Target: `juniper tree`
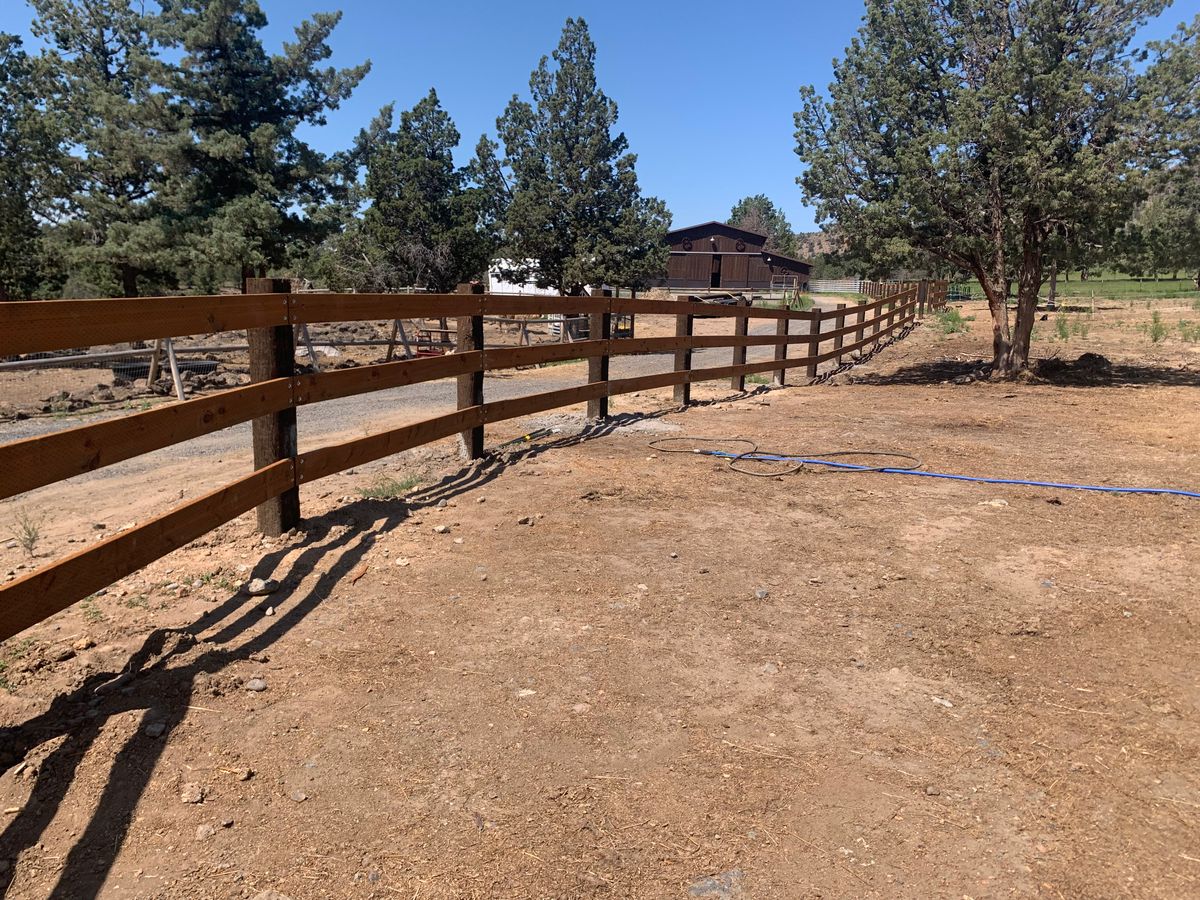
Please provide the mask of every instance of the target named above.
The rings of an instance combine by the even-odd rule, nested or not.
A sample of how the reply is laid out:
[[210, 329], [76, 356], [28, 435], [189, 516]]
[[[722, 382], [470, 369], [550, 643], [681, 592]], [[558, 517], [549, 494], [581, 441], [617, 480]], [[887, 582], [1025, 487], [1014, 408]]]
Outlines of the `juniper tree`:
[[611, 283], [638, 287], [665, 274], [667, 251], [663, 238], [670, 220], [664, 203], [641, 195], [635, 170], [636, 156], [628, 151], [626, 135], [615, 131], [618, 107], [597, 85], [595, 70], [596, 49], [583, 18], [568, 18], [552, 60], [543, 57], [530, 79], [530, 102], [514, 96], [496, 125], [504, 147], [511, 197], [503, 218], [504, 250], [511, 262], [506, 276], [576, 296], [587, 284]]
[[737, 227], [763, 234], [767, 236], [765, 247], [791, 257], [797, 256], [799, 252], [797, 239], [784, 213], [764, 194], [745, 197], [731, 208], [728, 224]]
[[[807, 199], [816, 203], [821, 220], [841, 225], [857, 257], [912, 249], [975, 276], [984, 291], [992, 317], [994, 374], [1010, 377], [1026, 366], [1038, 295], [1051, 261], [1087, 244], [1101, 243], [1126, 213], [1133, 198], [1126, 177], [1131, 149], [1121, 128], [1133, 97], [1132, 40], [1138, 27], [1165, 7], [1167, 0], [1022, 0], [868, 0], [863, 24], [835, 68], [827, 99], [810, 87], [802, 89], [802, 109], [796, 115], [797, 151], [807, 167], [799, 179]], [[1009, 315], [1008, 284], [1016, 285], [1016, 320]]]

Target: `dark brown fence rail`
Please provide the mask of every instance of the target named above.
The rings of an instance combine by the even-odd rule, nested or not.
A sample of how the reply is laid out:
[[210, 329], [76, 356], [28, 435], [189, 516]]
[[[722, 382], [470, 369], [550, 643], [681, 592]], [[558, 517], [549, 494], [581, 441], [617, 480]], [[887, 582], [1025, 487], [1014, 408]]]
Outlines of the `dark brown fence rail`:
[[[945, 303], [946, 283], [872, 284], [868, 302], [807, 311], [636, 299], [475, 295], [362, 295], [273, 293], [282, 286], [268, 282], [251, 286], [265, 292], [234, 296], [0, 303], [0, 357], [247, 328], [256, 383], [134, 414], [0, 445], [0, 500], [247, 421], [253, 421], [256, 472], [0, 587], [0, 640], [8, 638], [257, 506], [260, 529], [275, 534], [299, 524], [298, 486], [374, 460], [460, 433], [469, 456], [482, 456], [486, 425], [585, 402], [591, 417], [607, 416], [609, 396], [673, 386], [677, 401], [688, 403], [691, 384], [727, 378], [740, 391], [748, 375], [771, 372], [781, 385], [788, 370], [802, 367], [811, 380], [820, 364], [863, 351]], [[457, 317], [460, 352], [313, 374], [294, 375], [293, 326], [303, 324], [417, 317]], [[445, 415], [301, 454], [296, 451], [295, 410], [298, 406], [450, 377], [459, 378], [458, 409]], [[590, 339], [572, 343], [496, 348], [483, 346], [483, 317], [544, 314], [588, 315]], [[484, 401], [484, 372], [575, 359], [588, 359], [588, 382], [579, 386], [495, 402]], [[624, 314], [672, 316], [678, 325], [674, 337], [613, 340], [611, 317]], [[674, 353], [673, 372], [610, 380], [610, 357], [644, 353]], [[730, 347], [731, 365], [693, 369], [693, 349]], [[698, 316], [731, 319], [731, 335], [693, 335], [693, 322]], [[748, 335], [749, 319], [777, 320], [776, 335]], [[774, 346], [773, 359], [746, 363], [747, 347]], [[806, 333], [791, 334], [793, 322], [807, 322]], [[799, 344], [804, 356], [788, 355]]]

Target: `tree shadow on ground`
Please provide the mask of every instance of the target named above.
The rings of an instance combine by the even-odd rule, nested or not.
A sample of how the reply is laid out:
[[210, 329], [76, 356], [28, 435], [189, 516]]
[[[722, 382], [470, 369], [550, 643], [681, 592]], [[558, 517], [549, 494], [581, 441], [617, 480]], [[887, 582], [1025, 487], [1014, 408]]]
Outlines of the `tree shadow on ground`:
[[[1032, 361], [1030, 371], [1019, 379], [1021, 383], [1069, 387], [1160, 386], [1200, 387], [1200, 371], [1167, 366], [1114, 364], [1098, 354], [1085, 353], [1073, 361], [1051, 358]], [[968, 360], [933, 360], [902, 368], [887, 374], [868, 374], [850, 377], [849, 383], [876, 386], [905, 385], [927, 385], [988, 380], [991, 364], [985, 359]]]
[[[38, 765], [29, 802], [7, 823], [0, 835], [0, 858], [10, 863], [0, 875], [0, 893], [8, 894], [20, 854], [39, 842], [59, 811], [81, 763], [109, 721], [128, 712], [143, 712], [138, 728], [116, 753], [97, 807], [59, 869], [57, 882], [48, 896], [62, 900], [96, 896], [101, 891], [121, 849], [135, 813], [172, 731], [184, 720], [195, 691], [232, 663], [249, 660], [274, 644], [317, 609], [341, 579], [360, 565], [378, 538], [396, 528], [409, 514], [490, 483], [515, 463], [604, 436], [634, 422], [660, 417], [672, 410], [655, 413], [620, 415], [586, 425], [581, 431], [537, 443], [504, 445], [495, 453], [399, 500], [358, 500], [306, 522], [303, 539], [269, 552], [254, 566], [250, 577], [278, 579], [280, 588], [266, 600], [239, 593], [202, 615], [196, 622], [181, 628], [159, 628], [148, 635], [121, 672], [98, 672], [73, 691], [57, 696], [47, 710], [18, 726], [0, 729], [0, 746], [11, 759], [23, 760], [45, 742], [61, 741]], [[301, 590], [302, 581], [332, 556], [333, 562], [308, 590]], [[262, 630], [251, 630], [264, 622], [266, 602], [274, 608], [274, 616]], [[164, 727], [160, 737], [146, 734], [147, 724]], [[299, 552], [288, 566], [284, 560]]]

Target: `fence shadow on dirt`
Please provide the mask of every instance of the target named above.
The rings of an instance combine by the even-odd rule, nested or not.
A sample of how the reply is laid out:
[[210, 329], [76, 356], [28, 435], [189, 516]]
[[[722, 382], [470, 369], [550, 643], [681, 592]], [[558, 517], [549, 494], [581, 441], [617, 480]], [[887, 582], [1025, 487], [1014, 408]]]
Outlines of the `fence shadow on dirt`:
[[[1055, 357], [1036, 361], [1031, 372], [1023, 379], [1024, 383], [1064, 387], [1167, 386], [1200, 387], [1200, 371], [1165, 366], [1116, 364], [1094, 354], [1086, 353], [1072, 362]], [[968, 360], [933, 360], [901, 368], [887, 374], [869, 374], [851, 378], [851, 383], [875, 386], [906, 385], [931, 385], [947, 383], [960, 383], [973, 380], [986, 380], [991, 363], [983, 359]]]
[[[251, 631], [264, 620], [264, 599], [237, 593], [185, 628], [160, 628], [149, 634], [121, 672], [97, 672], [75, 690], [55, 698], [48, 710], [20, 725], [0, 730], [0, 747], [18, 761], [46, 742], [62, 739], [36, 769], [30, 801], [10, 819], [0, 834], [0, 847], [10, 864], [0, 876], [0, 894], [8, 895], [20, 853], [38, 844], [61, 808], [80, 765], [110, 721], [132, 711], [144, 714], [136, 729], [116, 753], [97, 806], [61, 866], [50, 897], [60, 899], [98, 896], [103, 888], [171, 733], [184, 720], [195, 692], [234, 662], [247, 661], [271, 647], [322, 605], [339, 581], [360, 565], [379, 537], [397, 527], [409, 514], [486, 485], [515, 464], [552, 450], [563, 449], [612, 434], [623, 426], [663, 416], [672, 410], [654, 413], [617, 415], [585, 426], [581, 431], [541, 442], [511, 446], [450, 474], [436, 483], [398, 500], [361, 499], [305, 522], [306, 532], [300, 543], [287, 544], [265, 555], [254, 567], [250, 577], [276, 578], [280, 588], [269, 597], [276, 614], [264, 630]], [[310, 588], [301, 591], [301, 582], [331, 556], [335, 560]], [[149, 723], [162, 723], [163, 735], [153, 738], [144, 733]], [[284, 570], [288, 555], [300, 553]]]

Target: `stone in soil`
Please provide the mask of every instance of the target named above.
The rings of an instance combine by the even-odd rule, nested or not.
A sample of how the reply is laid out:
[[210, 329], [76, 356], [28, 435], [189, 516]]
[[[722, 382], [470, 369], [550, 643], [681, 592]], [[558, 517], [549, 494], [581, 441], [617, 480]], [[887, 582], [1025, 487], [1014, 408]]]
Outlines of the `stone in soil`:
[[216, 829], [212, 825], [205, 823], [197, 827], [196, 834], [196, 841], [202, 841], [212, 837], [216, 833]]
[[154, 722], [145, 726], [144, 733], [147, 737], [154, 738], [159, 738], [165, 733], [166, 729], [165, 723], [159, 722]]
[[188, 804], [198, 804], [203, 802], [205, 794], [203, 786], [195, 782], [184, 783], [181, 791], [180, 798], [181, 802]]
[[251, 678], [245, 685], [246, 690], [254, 693], [262, 692], [267, 690], [267, 684], [265, 680], [261, 678]]
[[272, 579], [266, 579], [256, 578], [250, 580], [244, 587], [244, 592], [252, 596], [265, 596], [270, 594], [277, 590], [279, 586], [278, 582]]

